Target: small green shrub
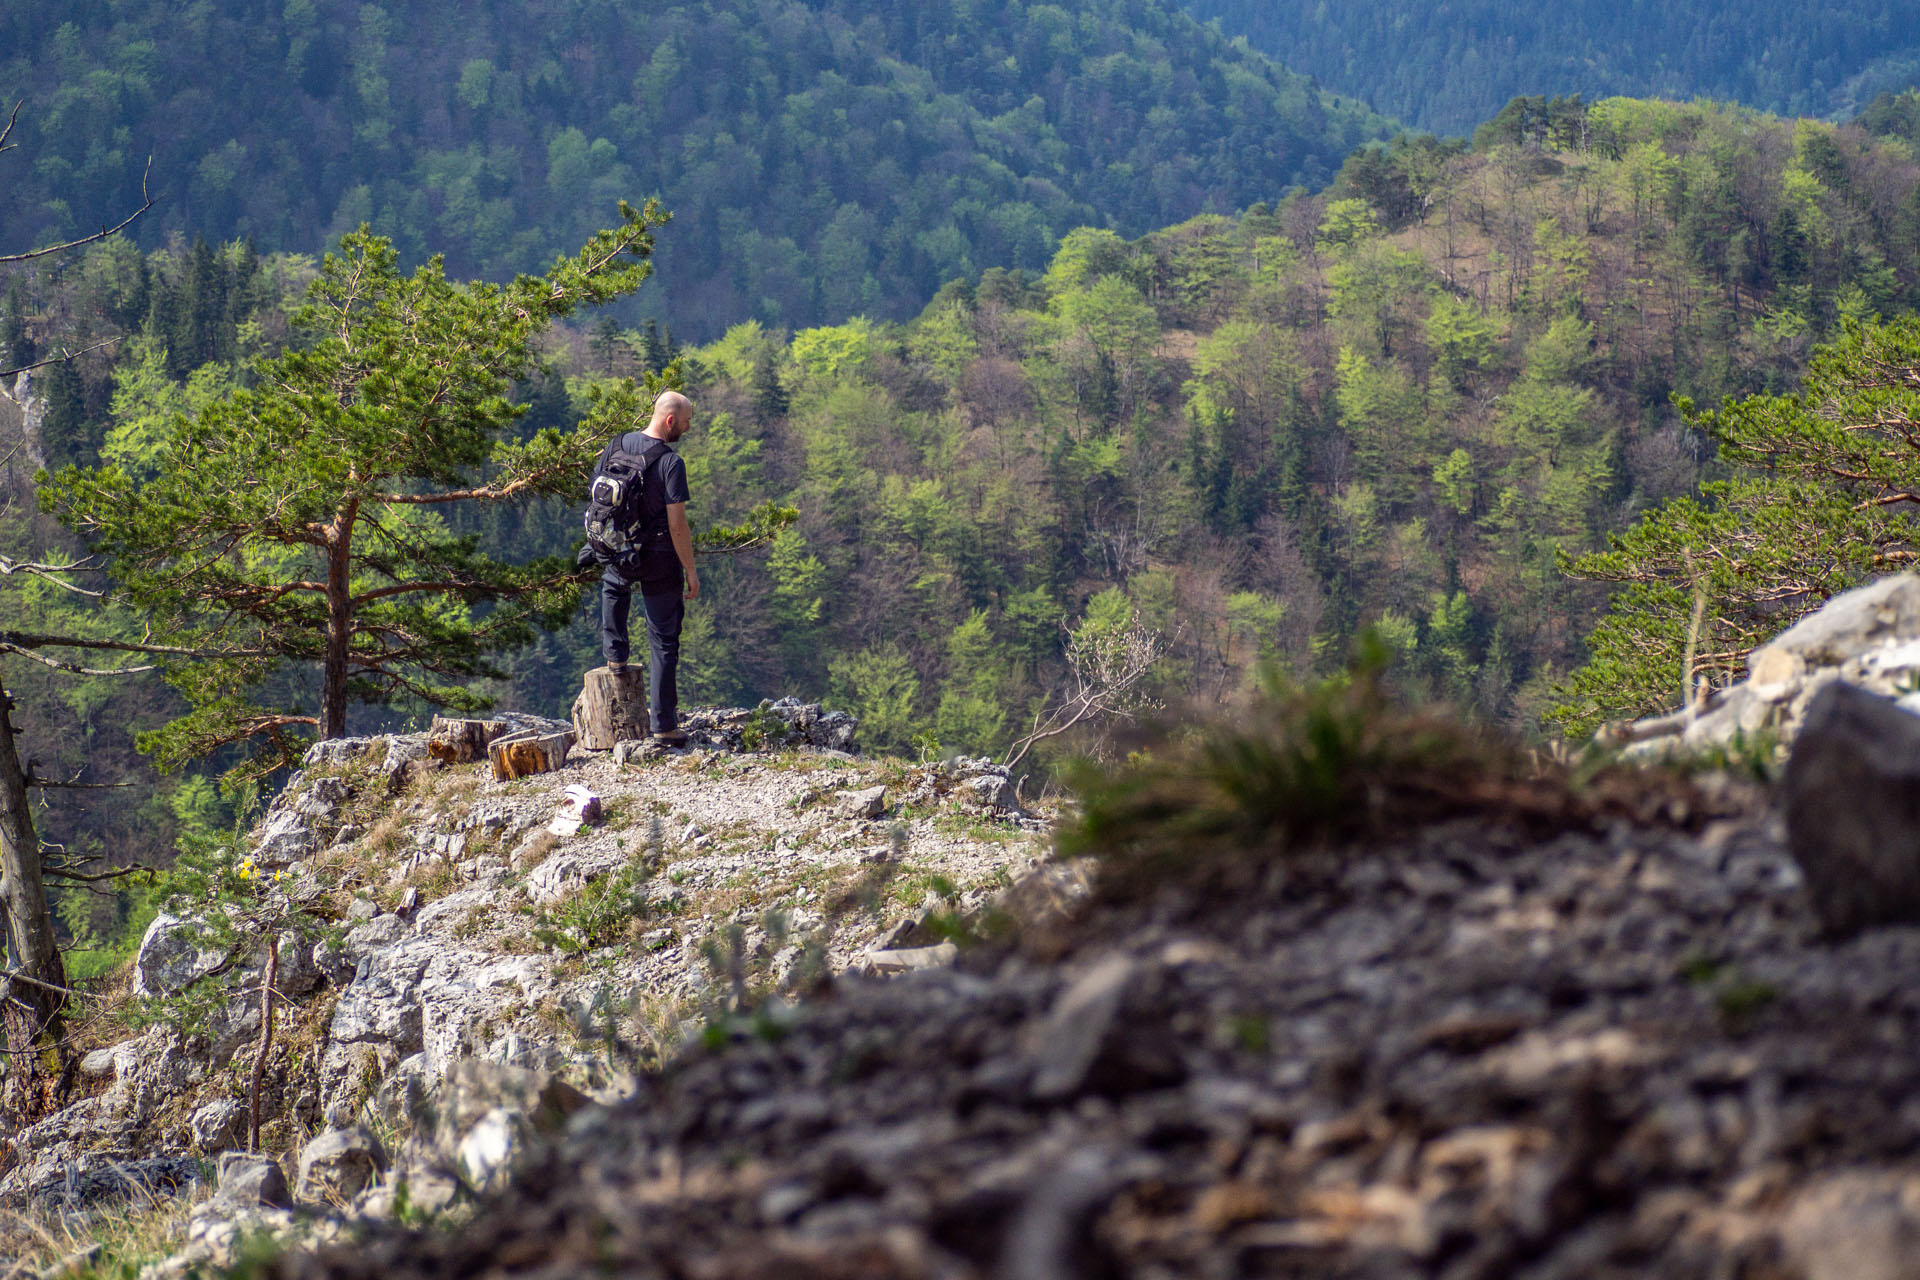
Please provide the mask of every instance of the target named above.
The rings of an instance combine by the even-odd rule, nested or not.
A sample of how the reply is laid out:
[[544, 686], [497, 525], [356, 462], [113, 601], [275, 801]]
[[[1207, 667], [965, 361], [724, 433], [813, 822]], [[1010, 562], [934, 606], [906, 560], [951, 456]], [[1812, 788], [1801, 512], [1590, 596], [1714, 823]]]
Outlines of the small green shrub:
[[648, 898], [644, 887], [650, 875], [641, 864], [629, 864], [584, 886], [580, 892], [554, 905], [534, 911], [532, 934], [538, 943], [571, 956], [608, 946], [630, 937], [647, 916]]

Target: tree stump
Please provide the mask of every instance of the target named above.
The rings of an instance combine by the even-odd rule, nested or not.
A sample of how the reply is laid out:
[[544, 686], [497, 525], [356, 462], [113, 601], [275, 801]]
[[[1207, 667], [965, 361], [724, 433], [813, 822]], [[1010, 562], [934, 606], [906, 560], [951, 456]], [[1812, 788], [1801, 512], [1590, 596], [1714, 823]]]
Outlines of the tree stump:
[[640, 670], [631, 668], [619, 677], [604, 667], [586, 671], [583, 689], [573, 705], [571, 719], [581, 745], [590, 750], [610, 750], [621, 740], [646, 739], [650, 734], [645, 678]]
[[508, 732], [510, 726], [505, 721], [435, 717], [431, 724], [427, 746], [429, 754], [435, 759], [451, 764], [471, 763], [486, 758], [488, 745]]
[[528, 731], [507, 735], [496, 739], [486, 748], [495, 781], [505, 781], [540, 773], [555, 771], [563, 766], [568, 752], [574, 741], [574, 733], [568, 729], [550, 732]]

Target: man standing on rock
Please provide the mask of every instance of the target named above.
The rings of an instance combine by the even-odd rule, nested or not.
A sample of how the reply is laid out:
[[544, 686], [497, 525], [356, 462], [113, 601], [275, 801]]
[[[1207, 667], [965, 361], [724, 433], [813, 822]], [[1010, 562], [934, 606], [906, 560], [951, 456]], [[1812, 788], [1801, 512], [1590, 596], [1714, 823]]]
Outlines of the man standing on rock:
[[601, 583], [601, 644], [609, 672], [625, 679], [629, 653], [628, 623], [634, 587], [639, 588], [649, 644], [649, 686], [650, 726], [653, 739], [667, 745], [682, 745], [687, 737], [678, 727], [677, 664], [685, 601], [699, 598], [700, 586], [686, 510], [689, 493], [684, 463], [670, 447], [691, 429], [691, 404], [684, 395], [668, 390], [656, 399], [650, 424], [644, 431], [628, 432], [608, 444], [595, 467], [598, 476], [618, 451], [640, 459], [643, 468], [639, 492], [638, 538], [636, 547], [605, 560]]

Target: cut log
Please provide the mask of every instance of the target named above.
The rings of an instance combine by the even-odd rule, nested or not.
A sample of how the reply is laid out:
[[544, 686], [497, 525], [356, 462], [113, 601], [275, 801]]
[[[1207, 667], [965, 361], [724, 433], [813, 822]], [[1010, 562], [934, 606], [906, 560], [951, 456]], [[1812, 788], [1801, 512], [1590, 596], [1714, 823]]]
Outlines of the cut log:
[[574, 739], [573, 731], [561, 730], [552, 732], [527, 732], [511, 734], [496, 739], [486, 748], [494, 778], [503, 781], [556, 770], [563, 766]]
[[486, 758], [489, 744], [508, 733], [511, 727], [506, 721], [436, 717], [431, 722], [427, 747], [432, 758], [452, 764], [470, 763]]
[[648, 738], [649, 722], [644, 672], [631, 668], [623, 675], [616, 675], [602, 666], [586, 672], [582, 691], [573, 705], [571, 719], [580, 744], [588, 750], [609, 751], [620, 741]]

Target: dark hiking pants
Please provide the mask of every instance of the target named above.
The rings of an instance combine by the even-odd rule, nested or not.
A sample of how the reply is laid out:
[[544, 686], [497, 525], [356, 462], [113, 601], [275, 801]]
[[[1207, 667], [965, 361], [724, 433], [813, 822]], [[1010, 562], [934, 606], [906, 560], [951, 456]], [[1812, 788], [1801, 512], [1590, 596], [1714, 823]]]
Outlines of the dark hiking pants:
[[684, 609], [683, 587], [677, 580], [670, 585], [632, 582], [610, 568], [602, 576], [601, 611], [602, 650], [608, 662], [626, 662], [629, 655], [628, 626], [632, 596], [638, 586], [647, 629], [649, 648], [649, 700], [651, 732], [666, 733], [678, 728], [677, 664]]

